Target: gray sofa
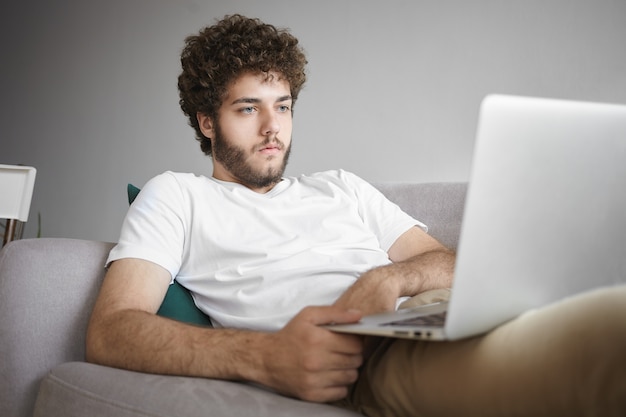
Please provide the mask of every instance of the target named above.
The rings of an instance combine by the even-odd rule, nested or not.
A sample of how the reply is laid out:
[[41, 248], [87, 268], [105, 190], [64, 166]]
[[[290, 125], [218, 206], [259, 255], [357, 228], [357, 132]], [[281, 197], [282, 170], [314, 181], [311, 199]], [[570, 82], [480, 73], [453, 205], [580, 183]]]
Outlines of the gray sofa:
[[[238, 416], [270, 417], [289, 416], [358, 416], [352, 413], [326, 405], [308, 403], [280, 396], [259, 387], [248, 384], [215, 380], [143, 374], [89, 364], [84, 361], [84, 347], [87, 322], [104, 273], [103, 266], [112, 243], [55, 238], [21, 240], [10, 243], [0, 253], [0, 413], [1, 417], [52, 416], [117, 416]], [[411, 214], [429, 225], [431, 234], [450, 248], [456, 248], [466, 192], [466, 183], [438, 183], [422, 184], [394, 183], [390, 184], [375, 184], [381, 191]]]

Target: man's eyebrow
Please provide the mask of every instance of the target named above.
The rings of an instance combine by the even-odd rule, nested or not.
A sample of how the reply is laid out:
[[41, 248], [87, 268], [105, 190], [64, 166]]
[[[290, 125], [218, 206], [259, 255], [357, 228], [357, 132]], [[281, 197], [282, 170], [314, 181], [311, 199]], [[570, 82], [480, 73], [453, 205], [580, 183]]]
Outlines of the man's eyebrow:
[[[257, 104], [262, 102], [262, 100], [257, 98], [247, 97], [244, 97], [236, 99], [231, 103], [232, 105], [237, 104], [245, 103], [250, 104]], [[279, 97], [278, 97], [276, 101], [274, 102], [283, 102], [292, 100], [292, 99], [291, 95], [287, 95]]]
[[261, 101], [260, 99], [244, 97], [236, 99], [230, 104], [250, 103], [260, 103]]
[[280, 97], [275, 101], [277, 102], [281, 102], [288, 101], [292, 100], [292, 96], [290, 95], [286, 95], [281, 97]]

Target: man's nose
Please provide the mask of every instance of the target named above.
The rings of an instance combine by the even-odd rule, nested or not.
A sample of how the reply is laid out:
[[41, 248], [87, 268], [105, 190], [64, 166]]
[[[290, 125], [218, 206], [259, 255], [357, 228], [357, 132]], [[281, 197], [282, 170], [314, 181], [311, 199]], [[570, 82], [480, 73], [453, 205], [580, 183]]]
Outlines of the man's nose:
[[264, 136], [272, 136], [277, 134], [280, 130], [280, 125], [278, 117], [273, 111], [269, 111], [264, 114], [262, 123], [261, 128], [261, 134]]

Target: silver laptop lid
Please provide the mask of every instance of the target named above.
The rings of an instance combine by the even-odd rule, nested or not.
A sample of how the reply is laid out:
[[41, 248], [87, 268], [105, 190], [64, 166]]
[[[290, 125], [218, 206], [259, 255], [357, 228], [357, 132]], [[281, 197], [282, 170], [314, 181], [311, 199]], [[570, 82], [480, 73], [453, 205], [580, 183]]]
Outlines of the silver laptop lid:
[[459, 246], [454, 287], [446, 327], [447, 336], [454, 339], [483, 332], [523, 312], [587, 289], [626, 281], [626, 106], [495, 95], [486, 97], [481, 106], [472, 170]]

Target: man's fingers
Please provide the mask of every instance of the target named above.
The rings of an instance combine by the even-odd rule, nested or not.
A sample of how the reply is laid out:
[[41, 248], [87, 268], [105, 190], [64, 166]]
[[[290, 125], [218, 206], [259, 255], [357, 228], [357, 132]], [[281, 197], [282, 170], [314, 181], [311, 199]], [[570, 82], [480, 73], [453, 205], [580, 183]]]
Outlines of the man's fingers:
[[306, 336], [308, 345], [315, 345], [320, 344], [324, 346], [326, 351], [344, 354], [361, 354], [363, 350], [363, 337], [356, 335], [342, 334], [331, 331], [320, 326], [325, 324], [334, 323], [353, 323], [358, 321], [362, 318], [362, 314], [356, 310], [348, 310], [335, 306], [321, 306], [319, 307], [308, 307], [302, 310], [298, 316], [298, 321], [304, 322], [314, 326], [316, 328], [306, 330], [307, 334]]
[[303, 362], [304, 368], [309, 371], [315, 372], [326, 371], [339, 371], [357, 369], [362, 365], [364, 361], [361, 346], [357, 346], [354, 353], [338, 352], [337, 351], [333, 352], [320, 353], [319, 355], [309, 355]]
[[[306, 307], [280, 331], [274, 335], [280, 340], [288, 341], [278, 345], [290, 347], [282, 353], [281, 360], [268, 360], [267, 363], [279, 364], [269, 371], [270, 375], [286, 374], [288, 381], [282, 377], [276, 385], [281, 390], [310, 401], [332, 401], [346, 397], [348, 387], [358, 379], [358, 368], [363, 364], [363, 337], [333, 332], [320, 325], [331, 323], [349, 323], [359, 321], [362, 316], [360, 312], [335, 306]], [[270, 354], [275, 357], [276, 352]]]
[[313, 402], [323, 403], [341, 400], [348, 395], [348, 386], [332, 386], [319, 389], [303, 392], [298, 394], [297, 397], [303, 400]]
[[319, 306], [317, 307], [308, 307], [302, 310], [301, 314], [303, 315], [306, 320], [315, 325], [324, 325], [333, 323], [342, 324], [358, 322], [362, 318], [362, 314], [360, 311], [351, 309], [346, 309], [336, 306]]
[[320, 402], [324, 402], [335, 401], [344, 398], [348, 393], [348, 387], [356, 381], [358, 377], [358, 371], [354, 370], [345, 370], [343, 371], [330, 371], [318, 375], [320, 385], [313, 384], [303, 391], [298, 393], [298, 397], [309, 401]]

